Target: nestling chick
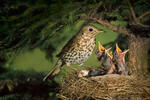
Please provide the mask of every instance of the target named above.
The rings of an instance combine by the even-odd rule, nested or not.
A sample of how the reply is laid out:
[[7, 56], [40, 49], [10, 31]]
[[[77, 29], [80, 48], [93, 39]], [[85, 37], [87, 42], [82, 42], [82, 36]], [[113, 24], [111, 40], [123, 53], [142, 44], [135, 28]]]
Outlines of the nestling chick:
[[122, 51], [119, 47], [117, 43], [116, 45], [116, 49], [113, 55], [113, 61], [115, 65], [117, 70], [117, 74], [119, 74], [123, 75], [121, 74], [126, 75], [127, 73], [126, 68], [125, 57], [126, 53], [130, 50], [129, 49], [124, 51], [123, 53]]
[[100, 42], [97, 43], [99, 44], [98, 49], [96, 53], [97, 57], [97, 59], [100, 61], [101, 65], [101, 66], [94, 69], [87, 70], [83, 70], [79, 73], [79, 77], [82, 76], [89, 76], [87, 77], [102, 75], [108, 74], [112, 74], [115, 73], [115, 66], [112, 61], [112, 53], [109, 53], [109, 50], [112, 48], [107, 49], [107, 50], [102, 46]]

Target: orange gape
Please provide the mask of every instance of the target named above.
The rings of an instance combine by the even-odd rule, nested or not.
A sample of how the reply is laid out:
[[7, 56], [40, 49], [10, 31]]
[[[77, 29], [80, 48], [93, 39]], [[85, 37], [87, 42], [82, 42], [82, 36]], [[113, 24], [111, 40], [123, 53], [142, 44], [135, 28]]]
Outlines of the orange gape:
[[109, 52], [109, 55], [112, 60], [113, 56], [112, 52], [113, 51]]
[[116, 52], [118, 53], [122, 53], [122, 51], [119, 47], [117, 43], [116, 46]]
[[98, 43], [99, 47], [98, 47], [100, 52], [103, 51], [105, 51], [105, 49], [98, 40]]
[[103, 52], [107, 53], [108, 56], [112, 59], [113, 58], [112, 51], [108, 52], [111, 48], [110, 48], [106, 50], [98, 40], [98, 48], [99, 52]]

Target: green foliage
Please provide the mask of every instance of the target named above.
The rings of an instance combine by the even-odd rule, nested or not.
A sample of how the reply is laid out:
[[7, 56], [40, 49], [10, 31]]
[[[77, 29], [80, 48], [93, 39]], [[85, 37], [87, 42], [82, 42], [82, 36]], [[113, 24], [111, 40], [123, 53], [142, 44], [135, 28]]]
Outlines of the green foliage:
[[[44, 44], [44, 46], [48, 45], [45, 41], [53, 39], [58, 40], [57, 37], [58, 37], [57, 34], [64, 27], [69, 25], [69, 26], [73, 25], [76, 19], [75, 18], [76, 12], [75, 12], [77, 7], [81, 7], [82, 6], [78, 4], [80, 3], [75, 4], [69, 3], [63, 3], [65, 4], [58, 3], [50, 4], [46, 2], [42, 1], [42, 3], [41, 4], [40, 0], [35, 3], [36, 2], [31, 2], [27, 1], [23, 3], [17, 3], [20, 1], [16, 1], [11, 7], [10, 10], [7, 9], [3, 11], [3, 9], [1, 9], [3, 15], [4, 14], [7, 12], [11, 12], [16, 11], [20, 12], [19, 14], [17, 13], [13, 13], [9, 15], [9, 13], [5, 15], [1, 16], [1, 22], [3, 23], [5, 23], [0, 25], [1, 29], [0, 31], [1, 35], [1, 43], [0, 50], [2, 51], [9, 52], [13, 52], [22, 48], [27, 48], [31, 49], [42, 45], [42, 49], [43, 48], [47, 48], [48, 47], [43, 47]], [[51, 54], [56, 50], [56, 48], [50, 45], [49, 46], [48, 49], [50, 50]], [[6, 5], [9, 7], [9, 6], [7, 3]], [[60, 35], [64, 35], [66, 34], [62, 34]]]

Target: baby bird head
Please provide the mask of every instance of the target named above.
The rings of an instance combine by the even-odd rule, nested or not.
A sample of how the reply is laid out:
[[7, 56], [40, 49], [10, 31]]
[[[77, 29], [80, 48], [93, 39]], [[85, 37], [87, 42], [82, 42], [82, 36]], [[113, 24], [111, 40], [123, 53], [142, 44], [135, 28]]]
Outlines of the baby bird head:
[[130, 49], [123, 51], [119, 48], [118, 44], [116, 44], [116, 45], [116, 49], [115, 53], [119, 56], [121, 56], [123, 59], [125, 55], [129, 50]]
[[114, 55], [114, 59], [118, 61], [120, 63], [125, 63], [125, 56], [126, 54], [129, 50], [130, 49], [123, 51], [119, 48], [118, 44], [116, 44], [116, 50], [113, 55]]
[[108, 57], [112, 58], [112, 52], [110, 52], [108, 51], [112, 48], [105, 49], [99, 41], [98, 42], [98, 49], [101, 56], [104, 52], [104, 54], [110, 56]]
[[101, 57], [102, 55], [105, 51], [106, 50], [98, 40], [98, 51], [100, 55]]
[[123, 51], [119, 48], [118, 44], [116, 44], [116, 49], [113, 55], [113, 61], [116, 65], [118, 69], [118, 73], [121, 74], [123, 73], [124, 75], [126, 66], [125, 61], [125, 56], [126, 54], [129, 50], [130, 49]]
[[92, 25], [88, 25], [84, 26], [81, 30], [81, 31], [83, 35], [94, 36], [97, 34], [104, 32], [104, 31], [99, 29]]

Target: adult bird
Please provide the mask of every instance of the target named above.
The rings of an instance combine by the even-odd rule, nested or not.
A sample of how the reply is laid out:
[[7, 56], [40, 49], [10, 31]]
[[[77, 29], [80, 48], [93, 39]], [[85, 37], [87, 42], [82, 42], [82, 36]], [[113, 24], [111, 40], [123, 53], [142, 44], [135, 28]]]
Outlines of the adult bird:
[[65, 65], [70, 66], [70, 64], [76, 64], [83, 65], [91, 55], [93, 51], [96, 44], [96, 38], [95, 36], [99, 33], [105, 32], [104, 31], [99, 29], [92, 25], [85, 25], [87, 26], [83, 26], [77, 34], [69, 41], [68, 42], [63, 48], [59, 54], [57, 55], [58, 59], [57, 63], [56, 64], [52, 70], [48, 73], [46, 77], [44, 77], [43, 81], [50, 79], [48, 78], [52, 78], [60, 72], [60, 68], [64, 66]]

